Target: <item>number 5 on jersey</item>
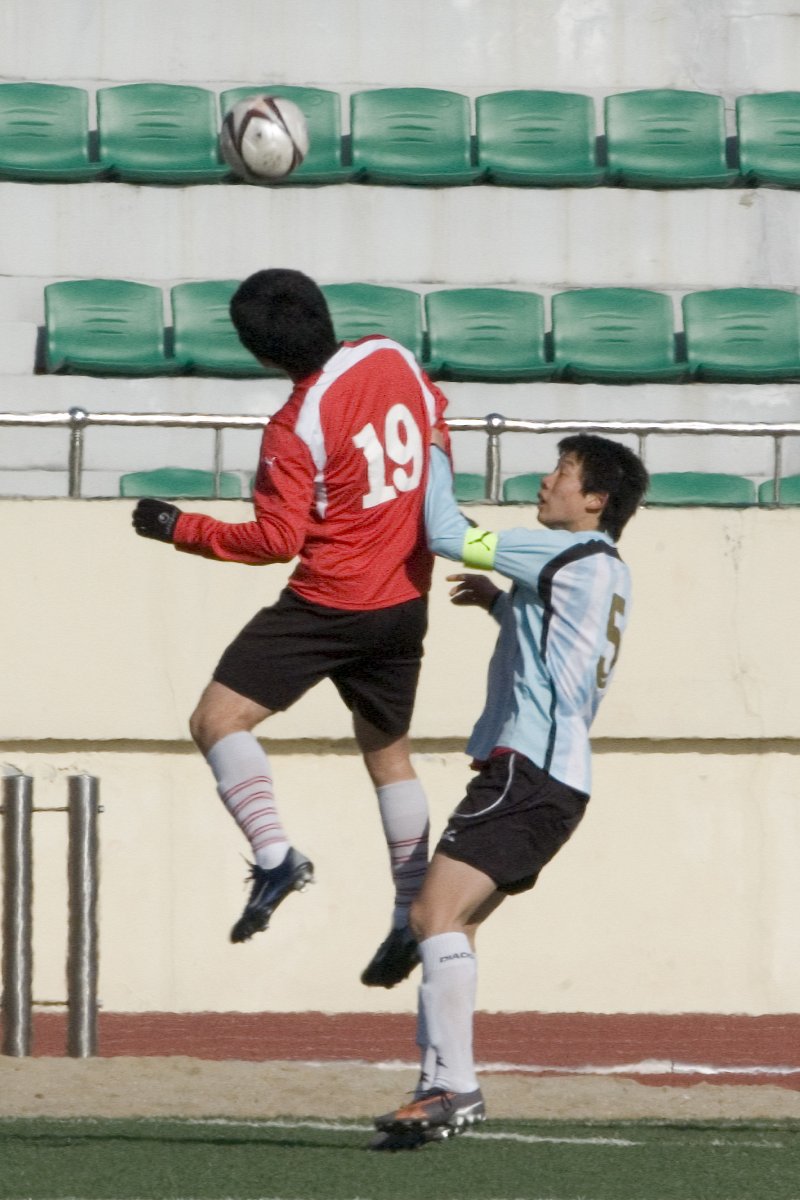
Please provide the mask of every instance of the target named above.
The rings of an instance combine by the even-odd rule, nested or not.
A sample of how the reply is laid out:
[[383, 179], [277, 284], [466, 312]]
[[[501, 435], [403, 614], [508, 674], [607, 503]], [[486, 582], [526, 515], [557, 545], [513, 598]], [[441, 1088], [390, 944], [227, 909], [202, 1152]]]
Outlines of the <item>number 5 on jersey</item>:
[[[368, 490], [362, 499], [362, 507], [368, 509], [395, 499], [398, 493], [412, 491], [419, 486], [424, 460], [423, 438], [414, 417], [404, 404], [395, 404], [387, 411], [382, 440], [371, 422], [367, 424], [352, 438], [354, 443], [366, 458]], [[386, 478], [390, 470], [391, 480]], [[387, 458], [390, 466], [387, 472]]]
[[607, 625], [606, 633], [610, 648], [610, 654], [602, 657], [597, 661], [596, 679], [598, 690], [605, 689], [618, 658], [621, 645], [622, 629], [618, 622], [624, 617], [625, 609], [625, 602], [624, 598], [615, 593], [612, 598]]

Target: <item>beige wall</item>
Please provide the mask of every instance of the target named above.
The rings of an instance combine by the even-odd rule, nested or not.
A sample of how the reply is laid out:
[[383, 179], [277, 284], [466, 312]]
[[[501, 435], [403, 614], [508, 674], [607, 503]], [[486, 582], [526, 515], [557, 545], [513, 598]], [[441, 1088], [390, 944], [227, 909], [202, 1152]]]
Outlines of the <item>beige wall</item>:
[[[130, 524], [131, 502], [7, 501], [0, 502], [0, 528], [6, 569], [0, 606], [5, 674], [17, 684], [0, 694], [0, 740], [185, 740], [188, 713], [227, 641], [260, 605], [274, 601], [289, 569], [213, 563], [134, 536]], [[627, 739], [704, 738], [795, 738], [800, 707], [800, 674], [791, 669], [795, 648], [797, 568], [791, 550], [798, 533], [798, 514], [791, 511], [697, 509], [641, 512], [630, 526], [620, 547], [634, 574], [633, 612], [617, 679], [594, 728], [597, 736]], [[480, 612], [454, 611], [447, 601], [446, 562], [437, 567], [426, 663], [413, 733], [420, 738], [464, 738], [481, 703], [487, 658], [495, 636], [494, 624]], [[280, 738], [344, 738], [351, 733], [346, 713], [323, 687], [271, 724], [270, 736]], [[530, 519], [523, 508], [471, 508], [474, 519], [499, 529]], [[243, 503], [198, 506], [227, 520], [245, 519], [251, 510]]]
[[[390, 903], [388, 873], [374, 799], [352, 745], [346, 712], [325, 687], [265, 727], [289, 835], [317, 862], [318, 884], [283, 907], [268, 934], [235, 948], [226, 936], [243, 903], [246, 847], [215, 795], [209, 773], [187, 741], [187, 716], [223, 645], [255, 608], [272, 600], [288, 572], [210, 563], [134, 537], [129, 524], [130, 502], [4, 501], [0, 508], [5, 570], [0, 605], [5, 686], [0, 697], [0, 756], [34, 777], [37, 807], [63, 806], [68, 773], [87, 770], [102, 781], [101, 998], [107, 1010], [408, 1010], [415, 1004], [412, 982], [386, 993], [365, 990], [356, 977], [385, 931]], [[798, 673], [793, 670], [797, 570], [788, 552], [800, 532], [798, 513], [697, 510], [640, 512], [620, 545], [634, 572], [635, 604], [617, 679], [596, 725], [595, 789], [586, 822], [530, 895], [506, 904], [482, 939], [479, 1005], [490, 1010], [795, 1012], [800, 992], [797, 769]], [[434, 831], [439, 831], [470, 773], [461, 746], [479, 707], [495, 625], [481, 613], [455, 610], [447, 603], [446, 564], [438, 565], [415, 735], [417, 767], [431, 798]], [[64, 998], [64, 815], [36, 813], [36, 999]], [[529, 521], [531, 510], [479, 508], [471, 514], [494, 528]], [[226, 520], [247, 515], [245, 505], [208, 505]]]

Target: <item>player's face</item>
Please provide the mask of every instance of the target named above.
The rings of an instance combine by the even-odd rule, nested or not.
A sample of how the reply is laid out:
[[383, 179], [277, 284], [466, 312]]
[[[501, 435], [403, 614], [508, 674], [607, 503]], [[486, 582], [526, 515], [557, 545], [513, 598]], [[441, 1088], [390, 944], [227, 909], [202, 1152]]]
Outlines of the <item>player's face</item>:
[[574, 454], [568, 453], [561, 456], [554, 471], [542, 478], [538, 495], [538, 520], [549, 529], [564, 529], [571, 532], [595, 529], [606, 497], [583, 492], [582, 465]]

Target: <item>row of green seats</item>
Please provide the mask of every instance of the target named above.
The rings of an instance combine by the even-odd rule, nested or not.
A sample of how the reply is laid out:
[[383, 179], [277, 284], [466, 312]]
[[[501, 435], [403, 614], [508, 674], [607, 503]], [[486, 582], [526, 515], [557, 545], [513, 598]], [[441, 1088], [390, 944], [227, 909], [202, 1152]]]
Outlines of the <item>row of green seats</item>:
[[[800, 475], [792, 475], [780, 479], [777, 502], [774, 481], [768, 479], [757, 486], [752, 479], [733, 474], [717, 472], [662, 472], [652, 474], [645, 502], [649, 506], [682, 506], [745, 507], [757, 504], [766, 506], [781, 505], [800, 505]], [[502, 488], [503, 503], [535, 503], [543, 474], [531, 473], [505, 479]], [[454, 489], [459, 502], [481, 501], [486, 498], [486, 481], [482, 474], [455, 472]]]
[[[757, 486], [748, 478], [726, 473], [666, 472], [652, 474], [645, 503], [654, 506], [686, 506], [743, 507], [758, 504], [770, 506], [776, 504], [774, 483], [771, 479]], [[221, 472], [217, 492], [213, 472], [187, 468], [167, 467], [125, 474], [120, 478], [120, 495], [124, 497], [156, 496], [166, 499], [195, 498], [242, 498], [240, 477], [232, 472]], [[535, 503], [543, 474], [530, 473], [508, 478], [503, 482], [502, 499], [504, 503]], [[486, 479], [479, 473], [455, 472], [454, 491], [459, 502], [479, 502], [486, 499]], [[778, 502], [783, 505], [800, 505], [800, 474], [781, 478]]]
[[[621, 383], [692, 380], [773, 381], [800, 378], [800, 298], [793, 291], [765, 288], [731, 288], [688, 293], [682, 298], [683, 332], [675, 330], [672, 299], [665, 293], [633, 288], [593, 288], [564, 291], [551, 297], [552, 330], [546, 332], [544, 298], [537, 293], [496, 288], [442, 289], [422, 295], [408, 289], [356, 283], [323, 286], [339, 339], [352, 340], [377, 332], [392, 337], [410, 349], [434, 377], [444, 380], [517, 381], [553, 379]], [[194, 373], [252, 377], [267, 374], [241, 345], [229, 317], [229, 301], [237, 281], [199, 281], [174, 285], [170, 292], [172, 326], [165, 325], [161, 287], [128, 281], [95, 279], [58, 282], [45, 287], [45, 370], [52, 372], [131, 375]]]
[[602, 184], [654, 188], [744, 185], [800, 186], [800, 90], [743, 95], [736, 100], [736, 136], [727, 137], [724, 99], [717, 94], [677, 89], [653, 89], [608, 95], [603, 104], [603, 135], [598, 136], [594, 100], [578, 93], [522, 89], [485, 94], [472, 101], [463, 94], [434, 88], [387, 88], [355, 92], [349, 100], [350, 134], [342, 137], [341, 96], [326, 89], [255, 83], [216, 94], [205, 87], [141, 82], [97, 89], [95, 131], [86, 89], [33, 82], [0, 84], [0, 179], [74, 181], [109, 178], [138, 183], [188, 184], [233, 178], [217, 152], [220, 117], [240, 100], [259, 91], [287, 97], [299, 104], [308, 121], [311, 146], [305, 162], [287, 179], [290, 184], [326, 184], [349, 181], [430, 186], [485, 182], [503, 185], [572, 187]]
[[119, 496], [135, 498], [152, 496], [167, 499], [211, 498], [238, 499], [243, 496], [240, 476], [233, 472], [220, 472], [216, 482], [214, 472], [191, 468], [166, 467], [150, 470], [126, 473], [119, 478]]

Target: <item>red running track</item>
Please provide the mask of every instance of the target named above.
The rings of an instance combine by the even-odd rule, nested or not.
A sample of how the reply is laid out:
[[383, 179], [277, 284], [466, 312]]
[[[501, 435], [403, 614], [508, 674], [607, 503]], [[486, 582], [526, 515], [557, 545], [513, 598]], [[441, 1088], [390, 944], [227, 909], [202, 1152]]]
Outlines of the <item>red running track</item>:
[[[698, 1082], [773, 1084], [800, 1090], [800, 1014], [763, 1015], [690, 1014], [480, 1013], [475, 1019], [475, 1052], [478, 1063], [538, 1074], [611, 1073], [655, 1084], [687, 1085]], [[346, 1013], [101, 1013], [99, 1017], [99, 1056], [185, 1056], [207, 1060], [416, 1061], [412, 1014]], [[34, 1017], [34, 1055], [63, 1056], [66, 1042], [66, 1013], [37, 1012]]]

